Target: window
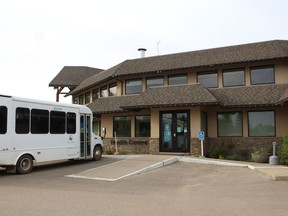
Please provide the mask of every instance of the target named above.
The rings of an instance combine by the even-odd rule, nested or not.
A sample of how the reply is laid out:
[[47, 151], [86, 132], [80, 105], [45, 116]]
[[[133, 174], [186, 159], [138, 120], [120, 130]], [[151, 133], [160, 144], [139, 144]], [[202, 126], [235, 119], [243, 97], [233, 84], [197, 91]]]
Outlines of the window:
[[94, 101], [100, 97], [99, 93], [99, 89], [96, 89], [92, 91], [92, 100]]
[[171, 85], [187, 84], [187, 74], [183, 74], [181, 75], [172, 75], [168, 77], [168, 84]]
[[107, 86], [104, 86], [100, 88], [100, 96], [103, 97], [108, 97], [108, 90]]
[[114, 84], [110, 84], [109, 87], [109, 96], [116, 96], [117, 92], [117, 83], [112, 83]]
[[136, 116], [135, 119], [135, 127], [136, 125], [135, 130], [135, 136], [138, 137], [150, 137], [150, 116]]
[[67, 115], [67, 133], [70, 134], [75, 134], [76, 132], [76, 115], [77, 114], [73, 113], [68, 112]]
[[118, 117], [114, 117], [113, 120], [113, 136], [115, 136], [115, 131], [117, 137], [131, 137], [131, 120], [130, 116], [122, 116]]
[[90, 91], [89, 93], [85, 93], [85, 104], [89, 104], [90, 102]]
[[126, 83], [126, 94], [138, 94], [142, 93], [142, 80], [127, 80]]
[[147, 89], [153, 87], [159, 86], [163, 86], [164, 85], [164, 81], [163, 77], [155, 77], [153, 78], [147, 78], [146, 82], [147, 86]]
[[83, 105], [84, 103], [83, 99], [84, 101], [84, 95], [80, 95], [79, 98], [79, 104]]
[[214, 73], [208, 72], [210, 73], [198, 73], [197, 76], [197, 82], [203, 84], [205, 87], [210, 88], [217, 88], [218, 86], [218, 73], [216, 72], [212, 72]]
[[245, 70], [243, 69], [236, 69], [234, 70], [223, 70], [223, 85], [224, 87], [235, 86], [241, 86], [245, 85]]
[[50, 133], [53, 134], [64, 134], [65, 132], [65, 112], [55, 111], [51, 111], [50, 114]]
[[6, 134], [7, 130], [7, 107], [3, 106], [0, 106], [0, 134]]
[[30, 113], [30, 110], [27, 108], [23, 108], [20, 107], [16, 108], [16, 133], [19, 134], [28, 134], [29, 132]]
[[73, 100], [73, 104], [78, 104], [78, 97], [74, 97]]
[[263, 84], [270, 84], [275, 83], [274, 67], [272, 66], [268, 66], [266, 67], [254, 67], [250, 68], [251, 79], [251, 83], [252, 85]]
[[49, 129], [49, 112], [48, 110], [32, 109], [31, 112], [31, 133], [34, 134], [47, 134]]
[[220, 137], [239, 136], [237, 137], [242, 136], [243, 132], [242, 121], [242, 113], [240, 112], [233, 112], [229, 113], [219, 113], [217, 114], [218, 132], [218, 136]]
[[249, 136], [275, 136], [276, 132], [275, 123], [275, 115], [274, 111], [262, 111], [258, 112], [254, 111], [256, 112], [248, 112], [249, 132]]

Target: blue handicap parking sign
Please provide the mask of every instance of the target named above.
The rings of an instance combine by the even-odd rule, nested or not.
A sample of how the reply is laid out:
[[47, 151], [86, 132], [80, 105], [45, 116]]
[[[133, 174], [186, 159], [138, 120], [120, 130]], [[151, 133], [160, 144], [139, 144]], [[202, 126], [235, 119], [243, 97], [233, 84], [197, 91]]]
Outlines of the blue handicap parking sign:
[[205, 138], [205, 132], [204, 131], [200, 131], [199, 134], [199, 138], [198, 136], [199, 140], [204, 140]]

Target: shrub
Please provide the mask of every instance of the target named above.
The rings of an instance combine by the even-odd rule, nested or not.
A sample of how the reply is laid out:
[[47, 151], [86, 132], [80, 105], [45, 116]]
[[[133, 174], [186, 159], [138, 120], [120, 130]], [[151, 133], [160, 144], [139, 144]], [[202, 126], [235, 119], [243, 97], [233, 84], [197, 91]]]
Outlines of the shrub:
[[280, 158], [280, 163], [283, 164], [288, 165], [288, 136], [285, 136], [281, 138], [282, 145], [281, 146], [278, 150], [279, 160]]

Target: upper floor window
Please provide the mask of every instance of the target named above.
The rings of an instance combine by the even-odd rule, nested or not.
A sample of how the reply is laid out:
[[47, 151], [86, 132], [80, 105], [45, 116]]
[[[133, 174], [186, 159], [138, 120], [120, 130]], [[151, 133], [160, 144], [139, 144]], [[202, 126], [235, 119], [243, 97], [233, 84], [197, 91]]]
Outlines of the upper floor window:
[[202, 72], [197, 74], [197, 82], [203, 84], [205, 87], [210, 88], [217, 88], [218, 86], [218, 72], [214, 72], [202, 73]]
[[187, 74], [183, 74], [179, 75], [170, 75], [168, 78], [168, 84], [171, 85], [187, 84], [188, 82]]
[[244, 68], [242, 69], [224, 70], [223, 71], [223, 85], [224, 87], [235, 86], [241, 86], [245, 85], [245, 72]]
[[138, 94], [142, 93], [142, 80], [140, 79], [136, 79], [138, 80], [128, 80], [127, 79], [125, 88], [126, 90], [126, 94]]
[[107, 86], [104, 86], [100, 88], [100, 96], [103, 97], [108, 97], [108, 90]]
[[81, 95], [79, 97], [79, 104], [83, 104], [83, 101], [84, 97], [85, 96]]
[[99, 93], [99, 89], [96, 89], [92, 91], [92, 100], [94, 101], [100, 97]]
[[110, 84], [109, 87], [109, 96], [116, 96], [117, 94], [117, 83], [112, 83], [114, 84]]
[[90, 102], [90, 91], [89, 93], [85, 93], [85, 104], [89, 104]]
[[74, 97], [73, 100], [73, 104], [78, 104], [78, 97]]
[[154, 77], [152, 78], [147, 78], [146, 82], [147, 86], [147, 89], [153, 87], [159, 86], [163, 86], [164, 84], [164, 78], [162, 77]]
[[264, 84], [271, 84], [275, 83], [275, 79], [274, 68], [273, 66], [267, 66], [265, 67], [254, 67], [250, 68], [251, 81], [251, 85]]

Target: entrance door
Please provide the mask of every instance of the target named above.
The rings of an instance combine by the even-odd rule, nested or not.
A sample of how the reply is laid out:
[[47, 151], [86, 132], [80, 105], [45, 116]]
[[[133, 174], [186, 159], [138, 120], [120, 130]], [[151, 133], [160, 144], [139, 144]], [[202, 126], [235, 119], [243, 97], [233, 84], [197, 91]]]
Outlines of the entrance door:
[[91, 138], [91, 116], [89, 115], [81, 115], [80, 118], [80, 158], [86, 158], [91, 156]]
[[189, 112], [187, 111], [175, 111], [171, 112], [164, 112], [160, 113], [160, 151], [163, 152], [189, 152], [190, 148], [190, 119]]

